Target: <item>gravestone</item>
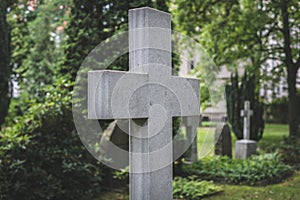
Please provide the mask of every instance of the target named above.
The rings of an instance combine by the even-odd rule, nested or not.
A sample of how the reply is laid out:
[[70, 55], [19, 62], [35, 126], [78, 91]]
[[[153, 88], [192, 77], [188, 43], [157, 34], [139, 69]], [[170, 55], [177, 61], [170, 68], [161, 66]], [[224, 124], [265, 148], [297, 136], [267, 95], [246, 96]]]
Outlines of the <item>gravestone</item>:
[[229, 125], [226, 123], [218, 123], [218, 124], [215, 130], [215, 155], [226, 156], [232, 158], [232, 144], [231, 131]]
[[244, 104], [244, 110], [241, 111], [241, 116], [244, 117], [244, 121], [243, 126], [244, 126], [243, 131], [243, 135], [244, 139], [242, 140], [238, 140], [236, 143], [235, 153], [235, 157], [241, 159], [245, 159], [250, 156], [257, 153], [256, 152], [257, 146], [256, 141], [250, 140], [250, 121], [252, 114], [253, 116], [253, 112], [250, 108], [250, 101], [245, 101]]
[[[110, 142], [111, 142], [116, 146], [121, 149], [128, 152], [129, 150], [129, 138], [127, 133], [129, 128], [128, 125], [129, 125], [128, 120], [115, 120], [110, 123], [103, 133], [100, 140], [100, 155], [105, 158], [109, 157], [110, 155]], [[104, 179], [105, 183], [111, 188], [114, 184], [114, 180], [113, 176], [114, 170], [113, 170], [109, 168], [103, 173], [105, 174]], [[129, 160], [129, 154], [120, 154], [116, 154], [114, 159], [121, 161], [121, 159], [125, 166], [128, 166]]]
[[183, 124], [186, 130], [186, 132], [187, 144], [191, 144], [189, 148], [185, 154], [185, 160], [190, 163], [196, 162], [198, 159], [198, 152], [197, 144], [198, 146], [197, 138], [197, 132], [198, 124], [197, 122], [199, 121], [198, 117], [183, 117]]
[[[126, 151], [130, 150], [129, 149], [129, 139], [128, 134], [127, 134], [129, 129], [128, 125], [128, 120], [114, 120], [114, 121], [110, 123], [103, 133], [100, 142], [100, 148], [101, 154], [104, 158], [105, 157], [107, 152], [105, 152], [109, 150], [109, 143], [107, 142], [111, 142], [120, 148]], [[127, 163], [129, 163], [129, 153], [127, 158], [118, 158], [118, 157], [115, 159], [123, 159], [127, 160]]]
[[200, 84], [199, 79], [175, 77], [171, 75], [171, 18], [170, 14], [150, 8], [143, 8], [133, 9], [129, 11], [129, 72], [104, 70], [94, 71], [88, 72], [88, 115], [89, 119], [129, 119], [129, 148], [130, 200], [156, 200], [160, 199], [167, 200], [172, 200], [172, 166], [173, 158], [172, 151], [173, 147], [172, 140], [172, 116], [200, 116], [200, 107], [199, 88]]

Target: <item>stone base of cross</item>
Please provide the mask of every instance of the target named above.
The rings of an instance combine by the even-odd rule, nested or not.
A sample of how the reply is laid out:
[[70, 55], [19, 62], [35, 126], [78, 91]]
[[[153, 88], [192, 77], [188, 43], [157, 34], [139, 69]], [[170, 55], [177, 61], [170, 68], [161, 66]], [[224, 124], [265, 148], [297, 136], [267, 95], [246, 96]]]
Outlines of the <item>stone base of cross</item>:
[[256, 141], [250, 140], [237, 140], [235, 146], [235, 158], [241, 159], [245, 159], [257, 153], [257, 145]]
[[171, 73], [172, 58], [171, 39], [171, 16], [167, 13], [149, 8], [138, 8], [129, 11], [129, 72], [104, 70], [98, 71], [90, 71], [88, 74], [88, 115], [89, 119], [129, 119], [129, 146], [130, 200], [172, 200], [172, 167], [173, 157], [172, 128], [172, 117], [179, 116], [200, 116], [200, 99], [199, 97], [200, 85], [199, 79], [175, 77]]
[[250, 156], [254, 154], [256, 154], [257, 145], [256, 141], [250, 140], [250, 119], [253, 114], [253, 112], [250, 108], [250, 101], [245, 101], [244, 104], [244, 110], [241, 111], [241, 116], [244, 117], [244, 123], [243, 134], [244, 138], [243, 140], [239, 140], [236, 142], [235, 153], [235, 157], [241, 159], [245, 159]]

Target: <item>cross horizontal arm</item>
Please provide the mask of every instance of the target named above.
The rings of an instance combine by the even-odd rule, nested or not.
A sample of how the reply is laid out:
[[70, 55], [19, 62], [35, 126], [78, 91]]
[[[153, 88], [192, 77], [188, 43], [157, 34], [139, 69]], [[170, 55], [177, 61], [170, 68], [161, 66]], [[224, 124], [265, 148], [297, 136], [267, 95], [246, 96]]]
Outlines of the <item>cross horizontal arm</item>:
[[[88, 71], [88, 119], [126, 119], [130, 118], [129, 108], [126, 109], [126, 104], [129, 103], [131, 93], [140, 86], [146, 84], [148, 78], [147, 74], [126, 72], [122, 71], [99, 70], [97, 71]], [[116, 102], [122, 102], [122, 104], [118, 103]], [[119, 107], [123, 107], [120, 110]]]
[[[88, 119], [118, 119], [141, 118], [145, 118], [149, 117], [149, 109], [154, 102], [168, 107], [171, 116], [200, 116], [200, 98], [199, 93], [200, 87], [200, 83], [199, 79], [190, 78], [174, 77], [161, 84], [167, 88], [160, 92], [152, 87], [158, 88], [160, 87], [150, 84], [148, 74], [137, 73], [118, 71], [100, 70], [102, 71], [89, 71], [88, 76]], [[171, 91], [173, 94], [166, 105], [161, 101], [163, 96], [164, 91]]]
[[176, 93], [176, 97], [177, 97], [180, 103], [180, 108], [177, 109], [173, 114], [173, 116], [187, 116], [185, 117], [192, 116], [200, 116], [200, 80], [195, 78], [174, 77], [172, 77], [174, 81], [169, 87], [172, 90]]

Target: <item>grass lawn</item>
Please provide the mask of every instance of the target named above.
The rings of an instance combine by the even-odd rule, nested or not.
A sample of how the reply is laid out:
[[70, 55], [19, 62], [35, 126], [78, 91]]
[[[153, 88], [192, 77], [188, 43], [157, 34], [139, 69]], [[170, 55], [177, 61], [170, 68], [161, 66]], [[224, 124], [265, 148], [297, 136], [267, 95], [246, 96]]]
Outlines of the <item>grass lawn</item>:
[[[296, 200], [300, 199], [299, 195], [300, 191], [300, 171], [293, 176], [293, 177], [286, 181], [280, 184], [273, 185], [262, 187], [239, 186], [227, 185], [222, 185], [224, 192], [209, 197], [203, 198], [209, 200]], [[115, 199], [124, 200], [128, 200], [129, 198], [125, 190], [125, 194], [121, 192], [120, 193], [112, 192], [107, 193], [103, 196], [96, 200], [110, 200]]]
[[286, 181], [280, 184], [273, 185], [262, 187], [239, 186], [225, 185], [223, 187], [225, 192], [209, 197], [205, 198], [205, 199], [212, 200], [252, 200], [256, 199], [261, 200], [295, 200], [300, 199], [299, 193], [300, 191], [300, 171], [293, 176], [293, 177]]
[[[284, 124], [266, 124], [265, 127], [263, 137], [259, 142], [258, 145], [259, 149], [262, 153], [267, 152], [273, 152], [276, 147], [281, 142], [283, 137], [288, 135], [288, 125]], [[214, 134], [215, 128], [213, 127], [201, 127], [199, 128], [198, 129], [198, 155], [199, 159], [200, 159], [206, 156], [213, 156], [214, 154]], [[236, 139], [235, 135], [232, 132], [231, 137], [232, 135], [232, 139], [233, 157], [234, 155], [235, 145]]]
[[259, 141], [258, 145], [261, 150], [267, 152], [273, 152], [278, 145], [282, 140], [282, 139], [285, 135], [287, 138], [288, 134], [288, 125], [276, 124], [266, 124], [265, 129], [263, 136], [263, 140], [262, 138], [261, 141]]
[[[300, 199], [300, 172], [297, 172], [293, 177], [280, 184], [271, 185], [263, 187], [240, 186], [230, 185], [222, 185], [224, 191], [223, 193], [204, 198], [210, 200], [255, 200], [253, 199], [262, 200], [296, 200]], [[288, 136], [288, 125], [272, 124], [266, 124], [264, 133], [263, 138], [258, 144], [261, 153], [268, 152], [272, 152], [275, 148], [282, 140], [283, 136]], [[201, 158], [207, 156], [214, 156], [214, 135], [215, 127], [199, 127], [198, 130], [198, 157]], [[122, 192], [118, 193], [113, 192], [107, 193], [99, 199], [118, 199], [123, 200], [128, 199], [128, 194], [122, 194]], [[236, 140], [234, 134], [232, 134], [232, 140], [233, 153]]]
[[211, 127], [202, 127], [198, 128], [197, 140], [198, 144], [198, 158], [200, 159], [206, 156], [213, 156], [214, 154], [214, 134], [215, 128]]
[[[250, 200], [254, 199], [263, 200], [295, 200], [300, 199], [299, 192], [300, 194], [300, 172], [297, 172], [293, 177], [283, 183], [279, 184], [262, 187], [239, 186], [227, 185], [223, 185], [224, 192], [220, 194], [205, 198], [211, 200]], [[263, 138], [258, 144], [259, 148], [262, 152], [270, 152], [274, 151], [275, 147], [281, 142], [283, 137], [288, 135], [288, 125], [274, 124], [267, 124], [264, 131]], [[198, 135], [198, 144], [201, 149], [203, 145], [203, 141], [201, 138], [201, 136], [205, 135], [205, 128], [199, 128]], [[233, 148], [236, 140], [234, 135], [232, 135], [233, 141]], [[213, 149], [210, 154], [213, 155]], [[211, 139], [210, 142], [214, 142]]]
[[[214, 150], [215, 140], [214, 142], [215, 127], [199, 127], [198, 130], [197, 138], [198, 142], [198, 158], [200, 159], [207, 156], [214, 156]], [[233, 154], [234, 156], [235, 145], [234, 145], [236, 141], [235, 135], [233, 133], [231, 134], [232, 138], [232, 142]]]

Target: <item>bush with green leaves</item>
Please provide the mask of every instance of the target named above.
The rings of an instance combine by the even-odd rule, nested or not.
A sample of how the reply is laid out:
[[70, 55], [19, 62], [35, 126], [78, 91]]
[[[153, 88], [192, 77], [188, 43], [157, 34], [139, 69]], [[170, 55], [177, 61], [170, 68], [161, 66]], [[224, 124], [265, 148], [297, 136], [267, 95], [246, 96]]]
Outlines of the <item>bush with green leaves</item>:
[[46, 199], [56, 200], [91, 199], [98, 195], [101, 189], [100, 185], [102, 177], [102, 171], [103, 167], [90, 155], [81, 142], [74, 126], [71, 109], [71, 98], [69, 94], [62, 94], [59, 87], [68, 87], [68, 83], [63, 83], [59, 86], [50, 90], [44, 103], [36, 103], [32, 104], [24, 115], [15, 118], [13, 126], [2, 130], [0, 140], [0, 199], [12, 199], [16, 200], [23, 199], [29, 200]]
[[269, 123], [287, 124], [288, 122], [288, 117], [287, 119], [288, 113], [288, 98], [286, 97], [282, 97], [284, 98], [278, 98], [274, 99], [271, 103], [267, 103], [265, 106], [266, 113], [265, 118], [266, 116], [266, 122]]
[[212, 195], [220, 192], [224, 190], [219, 186], [215, 185], [212, 181], [200, 181], [196, 179], [196, 177], [191, 176], [187, 178], [175, 177], [173, 181], [173, 198], [187, 199], [191, 199], [195, 200], [200, 199], [206, 196]]
[[232, 184], [247, 185], [264, 185], [277, 183], [288, 177], [293, 174], [293, 169], [288, 165], [281, 163], [279, 157], [275, 154], [267, 154], [259, 156], [253, 156], [245, 160], [235, 159], [231, 159], [227, 157], [207, 157], [191, 165], [185, 165], [183, 168], [184, 173], [188, 175], [197, 175], [200, 179], [209, 180], [213, 180], [217, 182]]
[[284, 138], [282, 142], [279, 146], [277, 152], [278, 150], [279, 157], [281, 160], [283, 162], [293, 166], [297, 168], [300, 168], [300, 139], [298, 138]]
[[129, 178], [129, 166], [125, 167], [125, 168], [120, 170], [116, 170], [113, 174], [113, 178], [119, 180], [125, 180]]

